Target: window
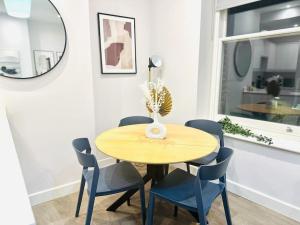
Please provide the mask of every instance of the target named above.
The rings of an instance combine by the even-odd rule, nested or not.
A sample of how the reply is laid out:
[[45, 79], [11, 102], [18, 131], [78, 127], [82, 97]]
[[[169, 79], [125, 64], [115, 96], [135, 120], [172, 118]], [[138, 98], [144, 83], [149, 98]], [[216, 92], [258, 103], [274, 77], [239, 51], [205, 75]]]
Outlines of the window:
[[[243, 6], [229, 9], [228, 13], [227, 26], [227, 36], [231, 36], [238, 35], [254, 33], [264, 31], [268, 31], [296, 27], [300, 26], [300, 1], [282, 1], [275, 0], [271, 1], [261, 1]], [[279, 4], [273, 4], [277, 2]]]
[[[296, 135], [300, 135], [300, 1], [275, 1], [262, 1], [230, 9], [226, 12], [220, 13], [220, 30], [224, 30], [219, 36], [218, 59], [217, 61], [219, 65], [216, 78], [218, 88], [216, 97], [218, 104], [215, 104], [215, 113], [222, 116], [227, 115], [237, 119], [260, 129], [267, 127], [277, 131], [292, 132]], [[222, 27], [225, 23], [226, 30]]]

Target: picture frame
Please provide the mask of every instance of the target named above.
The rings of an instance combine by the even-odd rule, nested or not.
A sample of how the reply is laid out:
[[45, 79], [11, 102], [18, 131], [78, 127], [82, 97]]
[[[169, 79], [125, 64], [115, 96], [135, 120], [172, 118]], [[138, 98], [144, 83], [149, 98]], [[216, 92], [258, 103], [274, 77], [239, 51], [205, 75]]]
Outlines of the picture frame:
[[136, 33], [135, 18], [127, 17], [116, 15], [101, 13], [97, 13], [98, 23], [98, 27], [100, 54], [101, 74], [137, 74], [136, 49]]
[[35, 66], [36, 76], [37, 76], [41, 75], [49, 71], [56, 65], [54, 53], [53, 51], [39, 50], [35, 50], [33, 51], [34, 57]]
[[63, 52], [57, 52], [55, 53], [56, 57], [55, 58], [57, 64], [59, 61], [60, 61], [63, 55]]

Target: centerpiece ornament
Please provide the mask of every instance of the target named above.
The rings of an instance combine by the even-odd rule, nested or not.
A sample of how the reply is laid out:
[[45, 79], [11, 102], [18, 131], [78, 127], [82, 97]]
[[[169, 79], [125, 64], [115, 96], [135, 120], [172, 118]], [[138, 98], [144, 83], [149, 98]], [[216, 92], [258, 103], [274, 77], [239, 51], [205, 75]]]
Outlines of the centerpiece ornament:
[[170, 93], [166, 87], [164, 85], [163, 81], [159, 79], [158, 79], [154, 82], [146, 82], [142, 85], [142, 89], [146, 100], [146, 106], [150, 114], [151, 113], [152, 113], [154, 122], [146, 126], [146, 135], [148, 138], [157, 139], [163, 139], [165, 138], [167, 134], [167, 130], [165, 125], [160, 123], [158, 119], [158, 115], [159, 113], [162, 117], [168, 114], [171, 110], [172, 106], [172, 101]]

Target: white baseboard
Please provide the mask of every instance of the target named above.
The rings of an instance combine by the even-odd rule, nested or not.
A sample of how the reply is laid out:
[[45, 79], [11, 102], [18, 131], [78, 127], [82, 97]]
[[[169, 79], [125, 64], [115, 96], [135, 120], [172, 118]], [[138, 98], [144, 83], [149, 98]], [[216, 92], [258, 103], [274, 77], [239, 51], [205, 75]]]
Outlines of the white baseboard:
[[[235, 194], [253, 202], [263, 206], [283, 215], [300, 222], [300, 208], [270, 196], [263, 193], [250, 188], [235, 182], [228, 179], [227, 178], [227, 183], [228, 191], [229, 191]], [[180, 168], [186, 170], [186, 168], [185, 164], [174, 164], [173, 166], [177, 168]], [[197, 172], [197, 167], [191, 166], [190, 167], [191, 173], [195, 175]]]
[[[63, 185], [58, 186], [28, 195], [32, 206], [36, 205], [62, 197], [77, 192], [79, 189], [80, 183], [80, 179]], [[103, 167], [114, 164], [115, 163], [115, 159], [111, 158], [107, 158], [98, 161], [100, 166]]]
[[270, 196], [263, 193], [242, 185], [233, 181], [229, 180], [227, 180], [227, 186], [229, 191], [235, 194], [245, 198], [251, 201], [270, 209], [290, 218], [300, 222], [300, 208], [280, 200], [276, 198]]

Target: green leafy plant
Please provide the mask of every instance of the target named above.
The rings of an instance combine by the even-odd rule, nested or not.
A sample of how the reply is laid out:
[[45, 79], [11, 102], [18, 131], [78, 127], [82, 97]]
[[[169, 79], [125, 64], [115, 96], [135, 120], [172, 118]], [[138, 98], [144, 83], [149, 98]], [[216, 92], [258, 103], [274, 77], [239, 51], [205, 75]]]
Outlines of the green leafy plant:
[[259, 135], [254, 133], [249, 129], [247, 129], [243, 127], [238, 124], [234, 124], [226, 115], [226, 117], [219, 121], [218, 121], [222, 126], [223, 129], [225, 133], [236, 134], [242, 135], [242, 136], [255, 138], [257, 141], [262, 142], [266, 144], [271, 145], [273, 144], [273, 142], [272, 138], [259, 134]]

